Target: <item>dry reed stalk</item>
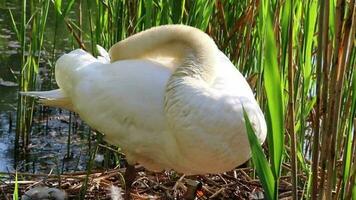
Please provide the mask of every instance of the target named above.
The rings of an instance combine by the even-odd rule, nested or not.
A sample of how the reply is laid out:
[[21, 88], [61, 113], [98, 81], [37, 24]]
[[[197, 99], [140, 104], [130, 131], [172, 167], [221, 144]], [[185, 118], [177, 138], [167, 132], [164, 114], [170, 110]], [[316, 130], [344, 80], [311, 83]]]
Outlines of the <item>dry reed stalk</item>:
[[291, 148], [292, 182], [292, 196], [294, 200], [298, 200], [297, 185], [297, 161], [296, 152], [297, 148], [296, 143], [296, 136], [294, 128], [295, 124], [294, 115], [295, 112], [294, 107], [294, 76], [293, 53], [293, 0], [291, 2], [289, 28], [288, 34], [289, 39], [288, 46], [288, 88], [289, 92], [288, 105], [288, 131], [290, 135], [291, 144]]

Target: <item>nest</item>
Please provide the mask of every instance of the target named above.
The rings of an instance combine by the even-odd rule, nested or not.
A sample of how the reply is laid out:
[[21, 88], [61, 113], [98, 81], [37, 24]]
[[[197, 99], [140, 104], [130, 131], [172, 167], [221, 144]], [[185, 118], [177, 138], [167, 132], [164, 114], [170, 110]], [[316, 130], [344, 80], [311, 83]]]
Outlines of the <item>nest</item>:
[[[159, 173], [155, 173], [147, 171], [143, 168], [139, 166], [137, 176], [131, 188], [131, 199], [185, 199], [185, 196], [190, 189], [200, 185], [194, 192], [195, 199], [203, 200], [208, 199], [264, 199], [263, 190], [258, 180], [251, 178], [250, 174], [253, 174], [253, 170], [249, 168], [241, 168], [225, 173], [216, 175], [192, 176], [185, 176], [172, 171], [167, 171]], [[83, 199], [123, 199], [124, 187], [123, 173], [126, 169], [122, 169], [104, 170], [99, 171], [67, 173], [59, 175], [49, 174], [41, 174], [17, 173], [18, 180], [17, 181], [19, 197], [32, 188], [41, 187], [57, 188], [63, 190], [67, 195], [68, 199], [78, 199], [79, 196]], [[15, 185], [15, 173], [1, 173], [0, 199], [11, 199], [14, 192]], [[287, 182], [279, 188], [280, 194], [280, 198], [289, 199], [291, 195], [290, 185]]]

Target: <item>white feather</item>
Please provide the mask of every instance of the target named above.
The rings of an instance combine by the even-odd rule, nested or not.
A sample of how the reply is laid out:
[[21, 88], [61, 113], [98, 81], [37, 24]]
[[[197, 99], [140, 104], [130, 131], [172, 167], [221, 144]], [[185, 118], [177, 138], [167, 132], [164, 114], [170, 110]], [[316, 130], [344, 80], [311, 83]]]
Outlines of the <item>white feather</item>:
[[100, 56], [98, 56], [98, 60], [101, 62], [106, 63], [110, 63], [110, 57], [108, 53], [104, 48], [99, 45], [96, 45], [98, 51]]
[[112, 200], [123, 200], [124, 198], [122, 196], [121, 191], [122, 193], [121, 188], [117, 187], [113, 185], [111, 185], [110, 188], [110, 196]]

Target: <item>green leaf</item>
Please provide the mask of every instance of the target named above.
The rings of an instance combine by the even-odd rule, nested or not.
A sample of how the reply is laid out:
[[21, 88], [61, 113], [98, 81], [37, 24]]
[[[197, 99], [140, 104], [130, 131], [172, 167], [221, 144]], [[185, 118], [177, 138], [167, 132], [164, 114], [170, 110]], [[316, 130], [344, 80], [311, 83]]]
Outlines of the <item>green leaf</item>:
[[62, 14], [61, 8], [62, 6], [62, 0], [54, 0], [54, 6], [58, 14], [59, 13], [61, 16]]
[[18, 188], [18, 177], [17, 172], [16, 170], [15, 177], [15, 182], [13, 196], [13, 200], [18, 200], [19, 199]]
[[280, 75], [280, 72], [277, 61], [277, 49], [275, 39], [274, 30], [272, 22], [272, 14], [268, 12], [268, 14], [264, 20], [265, 24], [265, 35], [264, 64], [264, 71], [263, 75], [268, 107], [267, 125], [271, 131], [268, 135], [268, 142], [270, 153], [270, 157], [272, 161], [273, 171], [275, 178], [278, 178], [281, 170], [283, 152], [284, 152], [284, 133], [283, 129], [284, 125], [284, 114], [283, 107], [284, 109], [283, 94], [283, 82]]
[[20, 32], [19, 32], [15, 21], [11, 10], [12, 9], [8, 9], [10, 14], [12, 25], [13, 28], [16, 34], [18, 40], [20, 41], [21, 39]]
[[313, 61], [312, 60], [312, 47], [315, 29], [317, 16], [317, 1], [313, 0], [312, 0], [309, 5], [309, 9], [307, 9], [307, 13], [305, 21], [306, 26], [305, 27], [304, 48], [304, 67], [302, 67], [303, 74], [304, 78], [304, 93], [308, 92], [311, 85], [311, 66]]
[[[352, 173], [351, 171], [352, 161], [353, 158], [355, 153], [352, 148], [354, 136], [353, 133], [353, 129], [351, 128], [353, 125], [353, 117], [350, 117], [348, 123], [348, 127], [350, 127], [346, 134], [346, 143], [344, 149], [345, 154], [344, 158], [343, 171], [343, 183], [342, 192], [344, 193], [343, 196], [344, 198], [347, 194], [346, 193], [346, 188], [349, 180]], [[351, 91], [352, 99], [351, 112], [351, 116], [355, 114], [356, 112], [356, 74], [355, 72], [353, 73]]]
[[70, 0], [67, 5], [63, 14], [63, 17], [67, 16], [67, 15], [71, 9], [75, 1], [76, 0]]
[[281, 22], [281, 26], [282, 52], [281, 66], [284, 68], [286, 63], [285, 63], [287, 55], [287, 48], [289, 41], [293, 38], [289, 38], [288, 35], [289, 26], [290, 18], [291, 16], [290, 15], [291, 5], [291, 0], [286, 0], [282, 10]]
[[255, 134], [248, 116], [245, 110], [244, 109], [244, 114], [245, 124], [252, 155], [252, 160], [256, 170], [258, 177], [259, 177], [267, 198], [268, 199], [272, 200], [277, 198], [277, 195], [276, 180], [272, 173], [271, 168], [264, 154], [260, 143], [258, 139]]

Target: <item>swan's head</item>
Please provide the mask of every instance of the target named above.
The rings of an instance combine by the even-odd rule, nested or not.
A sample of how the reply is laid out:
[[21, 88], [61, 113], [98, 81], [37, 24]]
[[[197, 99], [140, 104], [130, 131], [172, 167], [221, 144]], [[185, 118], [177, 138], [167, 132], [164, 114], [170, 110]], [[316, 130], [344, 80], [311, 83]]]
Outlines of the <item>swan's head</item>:
[[101, 62], [96, 58], [94, 57], [89, 53], [81, 49], [76, 49], [67, 54], [62, 55], [57, 61], [55, 67], [55, 69], [56, 81], [59, 87], [60, 88], [66, 93], [72, 90], [73, 81], [75, 81], [76, 77], [73, 77], [76, 71], [80, 70], [85, 67], [95, 62]]

